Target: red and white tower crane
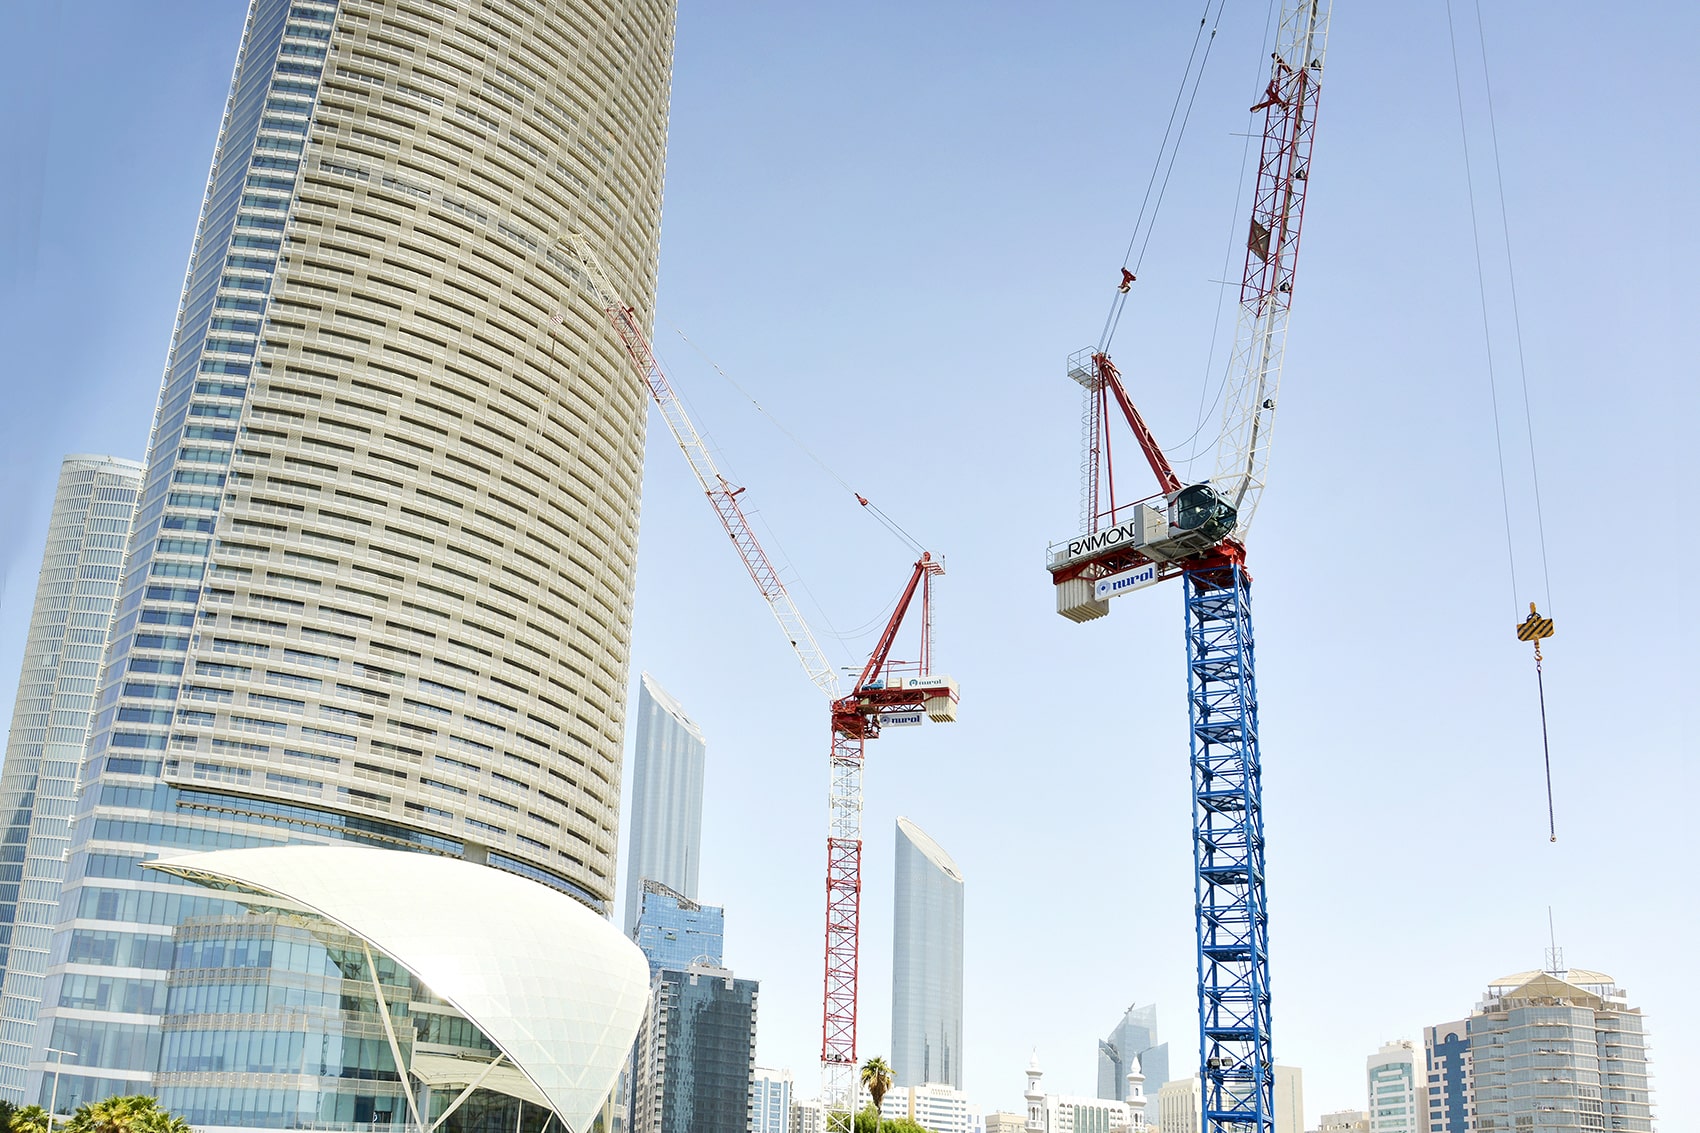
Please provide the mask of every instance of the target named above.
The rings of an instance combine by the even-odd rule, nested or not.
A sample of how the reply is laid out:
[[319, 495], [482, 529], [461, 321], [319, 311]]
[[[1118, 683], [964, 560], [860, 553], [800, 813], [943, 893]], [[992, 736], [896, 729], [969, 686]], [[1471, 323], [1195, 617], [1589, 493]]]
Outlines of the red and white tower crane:
[[[632, 307], [625, 304], [583, 234], [571, 231], [560, 243], [581, 267], [592, 294], [603, 309], [748, 572], [813, 684], [829, 697], [831, 723], [822, 1045], [823, 1094], [830, 1111], [848, 1116], [855, 1094], [863, 792], [862, 771], [865, 741], [877, 738], [884, 727], [955, 721], [959, 696], [955, 680], [931, 673], [931, 582], [945, 571], [942, 563], [923, 551], [872, 653], [848, 693], [842, 693], [837, 675], [750, 526], [738, 500], [745, 488], [731, 484], [718, 470], [707, 447], [660, 366]], [[890, 657], [895, 641], [918, 593], [922, 612], [918, 660], [901, 662]]]

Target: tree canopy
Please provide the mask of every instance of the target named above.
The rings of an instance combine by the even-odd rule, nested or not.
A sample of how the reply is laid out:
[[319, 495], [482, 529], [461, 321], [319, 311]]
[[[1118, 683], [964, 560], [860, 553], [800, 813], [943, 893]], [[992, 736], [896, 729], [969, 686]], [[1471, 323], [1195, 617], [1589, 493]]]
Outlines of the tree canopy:
[[62, 1128], [68, 1133], [193, 1133], [188, 1123], [159, 1106], [157, 1099], [146, 1095], [113, 1096], [78, 1108]]

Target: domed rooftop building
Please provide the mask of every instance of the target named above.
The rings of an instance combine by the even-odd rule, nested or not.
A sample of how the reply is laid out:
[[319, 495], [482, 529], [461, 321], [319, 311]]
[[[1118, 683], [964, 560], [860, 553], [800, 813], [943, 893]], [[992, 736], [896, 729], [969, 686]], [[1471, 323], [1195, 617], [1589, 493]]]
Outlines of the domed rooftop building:
[[1517, 1129], [1602, 1129], [1646, 1133], [1652, 1126], [1644, 1021], [1640, 1009], [1630, 1006], [1627, 995], [1608, 974], [1584, 969], [1556, 969], [1514, 973], [1493, 982], [1467, 1023], [1476, 1108], [1476, 1128], [1483, 1133], [1509, 1133]]
[[[605, 1104], [643, 1019], [649, 977], [642, 953], [607, 921], [558, 891], [531, 880], [459, 859], [362, 847], [298, 845], [217, 851], [158, 860], [150, 868], [220, 892], [245, 912], [187, 919], [176, 931], [155, 1084], [162, 1103], [200, 1130], [254, 1126], [259, 1113], [273, 1129], [348, 1123], [456, 1133], [501, 1129], [533, 1133], [586, 1133]], [[243, 1087], [229, 1087], [231, 1072], [242, 1075]]]

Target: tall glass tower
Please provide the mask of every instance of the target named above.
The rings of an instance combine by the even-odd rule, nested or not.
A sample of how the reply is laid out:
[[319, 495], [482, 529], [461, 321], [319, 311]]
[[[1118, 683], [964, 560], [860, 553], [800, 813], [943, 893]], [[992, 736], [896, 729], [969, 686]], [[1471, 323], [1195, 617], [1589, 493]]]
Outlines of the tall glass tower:
[[645, 881], [657, 882], [691, 900], [698, 895], [706, 746], [703, 734], [678, 703], [646, 671], [639, 686], [629, 823], [624, 919], [627, 936], [634, 933], [642, 907]]
[[0, 819], [6, 824], [0, 850], [0, 1052], [0, 1095], [15, 1103], [22, 1097], [23, 1074], [34, 1035], [69, 840], [79, 772], [103, 652], [111, 624], [126, 541], [143, 473], [140, 463], [111, 457], [75, 455], [64, 459], [51, 515], [0, 783]]
[[[180, 1095], [196, 1125], [265, 1126], [308, 1111], [317, 1127], [352, 1129], [403, 1087], [376, 1070], [346, 1076], [320, 1060], [276, 1068], [284, 1085], [256, 1085], [247, 1055], [215, 1047], [304, 1025], [281, 1005], [259, 1010], [208, 1048], [162, 1041], [161, 995], [174, 931], [191, 917], [198, 943], [221, 917], [231, 940], [253, 940], [237, 905], [138, 867], [144, 858], [186, 849], [339, 839], [466, 858], [534, 878], [604, 912], [612, 901], [645, 395], [557, 237], [581, 230], [647, 323], [653, 302], [674, 17], [672, 0], [478, 0], [252, 0], [172, 340], [94, 720], [26, 1097], [91, 1098], [157, 1086], [166, 1105]], [[346, 1011], [307, 1024], [327, 1041], [382, 1022], [349, 997]], [[187, 989], [163, 1013], [188, 1028], [213, 1025]], [[127, 980], [145, 1011], [100, 998], [100, 979]]]
[[954, 861], [936, 841], [905, 817], [897, 820], [894, 890], [894, 921], [891, 1064], [896, 1085], [917, 1086], [933, 1083], [962, 1089], [963, 975], [964, 951], [964, 880]]

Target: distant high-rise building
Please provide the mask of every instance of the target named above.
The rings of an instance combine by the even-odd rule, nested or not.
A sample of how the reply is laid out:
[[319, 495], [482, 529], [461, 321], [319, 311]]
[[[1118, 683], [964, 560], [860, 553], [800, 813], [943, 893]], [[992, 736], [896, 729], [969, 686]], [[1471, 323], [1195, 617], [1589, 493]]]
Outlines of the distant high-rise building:
[[1427, 1082], [1427, 1099], [1426, 1130], [1430, 1133], [1475, 1133], [1474, 1108], [1472, 1097], [1473, 1079], [1469, 1045], [1467, 1019], [1425, 1027], [1424, 1047]]
[[249, 1012], [234, 1030], [211, 1010], [177, 1022], [195, 1041], [163, 1042], [173, 931], [187, 918], [219, 917], [229, 942], [250, 943], [252, 921], [232, 902], [139, 867], [144, 858], [184, 849], [340, 841], [456, 856], [526, 876], [605, 913], [613, 897], [646, 394], [559, 236], [582, 231], [645, 325], [653, 310], [675, 8], [673, 0], [482, 0], [476, 12], [402, 0], [251, 0], [171, 340], [98, 699], [24, 1100], [151, 1092], [194, 1125], [360, 1129], [407, 1097], [404, 1081], [303, 1062], [256, 1086], [247, 1052], [306, 1029], [314, 1049], [345, 1034], [382, 1035], [384, 1020], [352, 996], [307, 1023], [291, 1003]]
[[1172, 1079], [1157, 1090], [1157, 1119], [1155, 1123], [1158, 1133], [1201, 1133], [1202, 1127], [1200, 1093], [1197, 1075], [1184, 1079]]
[[794, 1087], [793, 1076], [789, 1070], [778, 1070], [756, 1067], [752, 1073], [750, 1096], [750, 1133], [792, 1133], [792, 1110]]
[[1025, 1133], [1026, 1119], [1023, 1114], [1005, 1111], [995, 1111], [984, 1115], [985, 1133]]
[[[67, 853], [85, 738], [92, 718], [101, 661], [112, 620], [128, 535], [142, 478], [142, 464], [113, 457], [74, 455], [63, 460], [49, 523], [0, 782], [0, 821], [5, 823], [0, 882], [0, 1097], [18, 1104], [23, 1099], [24, 1073], [32, 1044]], [[158, 988], [125, 987], [122, 994], [136, 996], [131, 1009], [157, 1011]], [[171, 715], [170, 700], [146, 711]]]
[[653, 979], [649, 1012], [639, 1039], [632, 1133], [748, 1133], [751, 1122], [751, 1088], [755, 1049], [758, 988], [756, 981], [735, 979], [731, 970], [694, 963], [682, 971], [662, 970]]
[[[1157, 1119], [1153, 1122], [1148, 1119], [1147, 1127], [1156, 1129], [1157, 1133], [1200, 1133], [1202, 1126], [1202, 1110], [1197, 1074], [1187, 1079], [1173, 1079], [1157, 1091]], [[1274, 1068], [1273, 1112], [1272, 1116], [1275, 1133], [1305, 1133], [1302, 1068], [1278, 1064]]]
[[1153, 1096], [1169, 1079], [1169, 1048], [1167, 1043], [1159, 1040], [1156, 1005], [1149, 1004], [1142, 1006], [1130, 1006], [1108, 1036], [1098, 1043], [1097, 1093], [1099, 1097], [1112, 1100], [1125, 1098], [1125, 1075], [1136, 1058], [1140, 1066], [1147, 1094]]
[[1348, 1110], [1323, 1114], [1314, 1133], [1370, 1133], [1370, 1120], [1368, 1112], [1356, 1110]]
[[1411, 1040], [1397, 1040], [1385, 1044], [1366, 1060], [1367, 1091], [1371, 1133], [1426, 1133], [1427, 1117], [1427, 1087], [1424, 1055]]
[[656, 881], [687, 898], [696, 899], [698, 888], [706, 750], [704, 735], [676, 701], [645, 671], [639, 684], [628, 831], [625, 914], [625, 929], [628, 935], [634, 931], [641, 908], [644, 880]]
[[894, 923], [891, 1064], [895, 1085], [943, 1084], [961, 1090], [962, 1080], [964, 925], [964, 880], [957, 866], [943, 848], [908, 818], [897, 819], [894, 873]]
[[792, 1109], [792, 1133], [826, 1133], [826, 1106], [824, 1102], [817, 1099], [798, 1100], [794, 1099]]
[[724, 917], [723, 908], [701, 905], [655, 881], [645, 881], [642, 906], [633, 937], [649, 960], [652, 977], [663, 969], [682, 970], [696, 960], [718, 968], [723, 962]]
[[1493, 982], [1467, 1022], [1476, 1127], [1482, 1133], [1515, 1133], [1527, 1129], [1599, 1129], [1638, 1132], [1651, 1130], [1650, 1090], [1643, 1015], [1610, 976], [1593, 970], [1524, 971]]

